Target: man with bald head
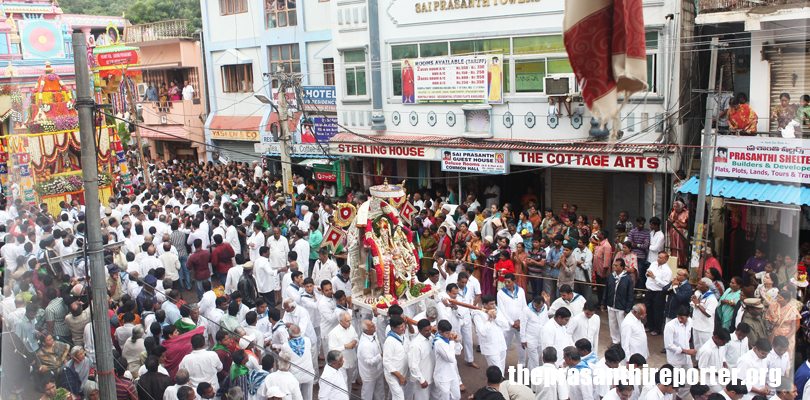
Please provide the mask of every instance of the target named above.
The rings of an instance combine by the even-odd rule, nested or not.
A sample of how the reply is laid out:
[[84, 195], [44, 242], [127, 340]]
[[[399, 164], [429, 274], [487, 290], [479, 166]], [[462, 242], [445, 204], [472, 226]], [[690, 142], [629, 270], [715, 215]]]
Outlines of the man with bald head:
[[621, 326], [621, 346], [625, 351], [626, 357], [626, 361], [634, 354], [641, 354], [645, 359], [649, 357], [649, 351], [647, 343], [647, 337], [642, 320], [646, 318], [647, 311], [645, 306], [641, 304], [633, 305], [631, 312], [623, 320]]
[[352, 326], [352, 316], [347, 312], [341, 312], [338, 317], [338, 326], [332, 329], [328, 336], [329, 351], [334, 350], [340, 351], [343, 355], [344, 362], [341, 368], [345, 371], [347, 382], [347, 386], [351, 391], [353, 382], [355, 382], [357, 372], [356, 355], [356, 349], [358, 342], [358, 336], [355, 329]]
[[382, 374], [383, 370], [382, 365], [382, 348], [376, 334], [376, 325], [370, 320], [364, 320], [359, 324], [362, 332], [357, 349], [357, 362], [359, 374], [363, 383], [360, 397], [364, 400], [383, 400], [385, 395]]

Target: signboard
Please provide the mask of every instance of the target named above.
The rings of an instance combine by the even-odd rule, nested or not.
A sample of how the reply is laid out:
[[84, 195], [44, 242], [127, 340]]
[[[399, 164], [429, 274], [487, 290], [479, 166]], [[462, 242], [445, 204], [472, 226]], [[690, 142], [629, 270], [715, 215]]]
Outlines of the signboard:
[[242, 131], [236, 130], [211, 130], [211, 139], [224, 140], [249, 141], [259, 141], [259, 131], [253, 130]]
[[507, 152], [471, 150], [442, 149], [441, 152], [441, 167], [443, 171], [464, 172], [500, 174], [505, 174], [509, 172], [509, 165], [507, 159]]
[[303, 86], [304, 99], [301, 99], [305, 109], [310, 110], [326, 112], [336, 112], [336, 93], [335, 86]]
[[338, 123], [336, 117], [316, 117], [312, 117], [313, 124], [312, 129], [316, 140], [320, 142], [327, 142], [338, 133]]
[[503, 56], [499, 54], [469, 56], [439, 57], [401, 60], [402, 88], [402, 98], [403, 104], [429, 103], [484, 103], [497, 104], [503, 102]]
[[99, 67], [120, 66], [125, 67], [131, 65], [139, 64], [139, 54], [138, 50], [125, 50], [123, 51], [119, 51], [108, 53], [102, 53], [97, 55], [97, 62]]
[[[315, 155], [324, 156], [326, 151], [328, 153], [329, 147], [325, 144], [321, 145], [317, 144], [291, 144], [291, 156], [305, 155]], [[254, 143], [254, 150], [256, 153], [272, 155], [277, 154], [281, 154], [281, 143], [276, 142], [272, 143]]]
[[[288, 111], [297, 112], [298, 110], [297, 106], [297, 102], [294, 88], [288, 88], [286, 91], [286, 95]], [[271, 102], [277, 107], [279, 106], [278, 99], [278, 89], [273, 87], [272, 91], [272, 97]]]
[[225, 154], [224, 153], [220, 153], [218, 160], [220, 163], [224, 164], [228, 164], [230, 160], [228, 156]]
[[[506, 18], [520, 18], [551, 15], [562, 15], [564, 11], [562, 2], [534, 0], [453, 0], [443, 3], [439, 1], [407, 0], [392, 0], [386, 10], [389, 17], [398, 27], [407, 26], [432, 25], [429, 29], [434, 29], [435, 24], [444, 24], [457, 21], [474, 21], [479, 24], [493, 24], [497, 21]], [[520, 23], [521, 21], [506, 21], [505, 24], [511, 24]]]
[[322, 181], [335, 182], [337, 181], [337, 175], [334, 173], [320, 172], [316, 171], [315, 176], [316, 180]]
[[725, 177], [808, 184], [810, 179], [810, 140], [798, 139], [747, 137], [721, 136], [716, 138], [714, 168], [714, 176], [719, 177]]
[[666, 157], [635, 155], [625, 155], [594, 153], [575, 153], [540, 151], [521, 151], [511, 151], [511, 161], [512, 165], [531, 166], [558, 166], [566, 168], [608, 171], [641, 172], [666, 172], [665, 163]]
[[435, 160], [435, 148], [431, 147], [400, 145], [374, 145], [356, 144], [330, 143], [330, 153], [334, 155], [339, 155], [369, 157], [386, 157], [402, 159], [431, 160]]

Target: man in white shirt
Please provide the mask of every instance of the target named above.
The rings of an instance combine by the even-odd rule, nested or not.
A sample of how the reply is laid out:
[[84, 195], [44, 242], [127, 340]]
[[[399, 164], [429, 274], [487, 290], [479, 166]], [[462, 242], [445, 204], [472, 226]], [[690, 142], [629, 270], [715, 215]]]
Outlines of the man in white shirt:
[[649, 349], [647, 343], [647, 337], [644, 326], [641, 320], [645, 318], [646, 314], [646, 307], [640, 304], [632, 306], [632, 311], [625, 317], [621, 324], [621, 343], [622, 347], [625, 351], [627, 361], [634, 354], [638, 353], [647, 359], [649, 356]]
[[750, 326], [746, 323], [740, 323], [736, 328], [733, 334], [730, 335], [730, 340], [726, 345], [726, 362], [730, 368], [736, 368], [739, 358], [749, 350], [748, 341], [748, 335], [750, 331]]
[[291, 273], [291, 282], [288, 286], [284, 288], [284, 298], [290, 298], [294, 299], [297, 303], [301, 303], [301, 297], [304, 290], [302, 287], [304, 279], [302, 271], [295, 271]]
[[195, 388], [201, 383], [204, 382], [208, 383], [213, 387], [215, 391], [219, 389], [219, 385], [217, 373], [224, 368], [216, 352], [205, 350], [205, 338], [202, 334], [197, 334], [191, 337], [191, 343], [193, 350], [190, 354], [186, 355], [180, 363], [178, 368], [187, 370], [189, 374], [190, 387]]
[[483, 295], [481, 299], [484, 311], [473, 311], [473, 320], [476, 331], [481, 352], [486, 358], [488, 366], [495, 366], [505, 371], [505, 359], [508, 351], [505, 339], [505, 332], [512, 328], [512, 322], [507, 318], [503, 312], [497, 309], [495, 296], [489, 295]]
[[356, 358], [356, 347], [358, 343], [358, 337], [356, 331], [351, 325], [352, 319], [351, 315], [347, 312], [341, 312], [338, 317], [338, 326], [332, 329], [328, 336], [329, 351], [336, 350], [342, 352], [344, 361], [342, 366], [343, 372], [347, 379], [346, 386], [351, 388], [356, 379], [357, 369]]
[[566, 326], [567, 331], [571, 334], [572, 339], [575, 343], [581, 339], [587, 339], [592, 345], [592, 350], [594, 354], [598, 353], [599, 334], [601, 326], [601, 317], [595, 313], [596, 307], [589, 301], [584, 304], [582, 312], [577, 315], [571, 317], [570, 321]]
[[730, 336], [728, 332], [725, 328], [720, 327], [715, 329], [714, 334], [698, 351], [697, 355], [698, 363], [698, 368], [706, 372], [705, 379], [708, 379], [707, 383], [713, 392], [720, 392], [722, 389], [718, 379], [718, 373], [710, 374], [711, 370], [718, 371], [726, 366], [724, 360], [726, 356], [726, 351], [725, 344], [730, 340]]
[[[669, 321], [664, 328], [664, 344], [666, 351], [666, 358], [667, 362], [677, 368], [689, 369], [693, 367], [691, 356], [697, 355], [697, 349], [690, 349], [690, 342], [692, 323], [692, 319], [689, 317], [690, 311], [687, 307], [683, 306], [677, 310], [677, 318]], [[684, 386], [678, 389], [678, 396], [682, 398], [688, 394], [688, 387]]]
[[335, 292], [342, 290], [347, 296], [351, 296], [352, 292], [352, 286], [350, 278], [350, 268], [348, 265], [344, 265], [339, 271], [336, 275], [332, 276], [330, 280], [332, 284], [333, 290]]
[[[535, 399], [540, 400], [564, 400], [569, 399], [569, 391], [566, 379], [557, 379], [560, 374], [556, 366], [558, 362], [557, 351], [554, 347], [548, 346], [542, 352], [543, 366], [532, 368], [532, 375], [537, 375], [544, 378], [538, 386], [533, 382], [531, 387], [535, 394]], [[536, 373], [534, 371], [539, 369]]]
[[[468, 366], [477, 369], [481, 368], [474, 362], [473, 345], [473, 338], [472, 310], [463, 307], [459, 310], [464, 318], [460, 321], [461, 325], [458, 329], [459, 336], [461, 337], [463, 349], [464, 359]], [[476, 305], [475, 300], [480, 294], [480, 288], [477, 289], [470, 285], [471, 281], [468, 272], [460, 272], [458, 278], [457, 285], [459, 288], [459, 296], [455, 299], [469, 305]]]
[[655, 375], [655, 385], [651, 387], [649, 391], [642, 396], [641, 400], [673, 400], [673, 395], [677, 390], [673, 382], [673, 369], [669, 368], [668, 379], [664, 380], [660, 369]]
[[488, 185], [485, 189], [484, 193], [484, 197], [486, 200], [486, 208], [489, 209], [493, 205], [499, 206], [500, 202], [500, 188], [496, 185], [494, 180], [490, 178]]
[[338, 324], [338, 318], [341, 311], [337, 308], [335, 299], [333, 297], [332, 284], [328, 281], [324, 281], [321, 286], [321, 296], [318, 301], [318, 309], [320, 324], [321, 341], [324, 355], [329, 352], [329, 340], [328, 335]]
[[265, 237], [261, 230], [262, 230], [261, 226], [257, 223], [253, 223], [253, 232], [247, 240], [247, 246], [249, 254], [250, 260], [255, 262], [260, 256], [260, 250], [265, 244]]
[[[575, 345], [570, 335], [567, 330], [566, 327], [571, 317], [571, 313], [565, 306], [556, 311], [554, 317], [547, 322], [543, 328], [542, 339], [543, 346], [547, 347], [551, 346], [557, 350], [557, 354], [563, 354], [563, 348]], [[556, 366], [562, 367], [564, 363], [564, 359], [558, 358]]]
[[552, 302], [549, 308], [549, 317], [553, 317], [557, 310], [563, 307], [567, 308], [571, 313], [572, 317], [581, 314], [586, 300], [586, 298], [578, 293], [576, 293], [572, 290], [571, 286], [566, 284], [560, 287], [560, 297]]
[[346, 379], [345, 372], [342, 367], [344, 363], [343, 355], [340, 351], [334, 350], [328, 352], [326, 356], [326, 365], [320, 378], [318, 400], [349, 400], [349, 393], [351, 393], [346, 384]]
[[437, 325], [438, 331], [435, 335], [433, 342], [434, 352], [436, 357], [433, 376], [434, 384], [434, 393], [433, 398], [440, 400], [456, 400], [460, 399], [460, 393], [459, 389], [461, 384], [457, 365], [456, 356], [461, 354], [462, 346], [458, 335], [452, 332], [452, 327], [448, 321], [442, 320]]
[[[286, 271], [288, 263], [289, 244], [286, 237], [281, 236], [281, 231], [279, 227], [274, 227], [271, 235], [267, 240], [267, 245], [270, 249], [268, 257], [271, 266], [276, 273], [277, 278], [275, 282], [274, 291], [278, 292], [281, 298], [281, 277], [284, 271]], [[278, 300], [281, 301], [280, 297]]]
[[372, 321], [368, 320], [363, 320], [360, 324], [362, 332], [357, 349], [357, 359], [358, 371], [363, 384], [361, 391], [361, 398], [364, 400], [384, 400], [385, 395], [384, 388], [384, 380], [381, 379], [383, 371], [382, 364], [382, 349], [376, 334], [376, 327]]
[[564, 366], [568, 372], [568, 376], [578, 377], [582, 378], [578, 384], [569, 386], [569, 394], [571, 399], [584, 400], [593, 400], [594, 390], [592, 380], [583, 378], [590, 377], [590, 368], [582, 357], [576, 346], [568, 346], [564, 348]]
[[233, 267], [228, 270], [226, 277], [226, 282], [224, 286], [224, 292], [229, 295], [234, 291], [238, 290], [238, 284], [240, 279], [244, 272], [245, 268], [253, 268], [255, 272], [255, 262], [251, 261], [245, 262], [240, 265], [240, 261], [244, 261], [244, 258], [239, 254], [237, 254], [236, 263]]
[[157, 258], [165, 269], [166, 278], [172, 279], [172, 289], [180, 289], [181, 285], [179, 272], [181, 267], [177, 254], [171, 252], [171, 244], [168, 242], [164, 242], [163, 245], [164, 253]]
[[406, 322], [399, 316], [391, 316], [389, 323], [391, 329], [386, 338], [383, 351], [383, 364], [385, 380], [388, 384], [391, 397], [391, 400], [400, 400], [411, 399], [413, 395], [413, 389], [409, 381], [409, 362], [408, 351], [410, 344], [408, 337], [405, 333], [406, 329]]
[[650, 229], [650, 241], [647, 260], [651, 260], [655, 258], [662, 251], [664, 251], [665, 242], [665, 238], [664, 233], [660, 230], [661, 222], [660, 218], [656, 217], [651, 217], [649, 221]]
[[420, 319], [417, 325], [417, 333], [410, 342], [410, 347], [408, 350], [409, 369], [411, 384], [413, 386], [414, 400], [426, 400], [430, 399], [434, 384], [435, 354], [432, 347], [433, 341], [433, 325], [426, 319]]
[[193, 95], [195, 91], [192, 85], [190, 85], [188, 81], [185, 81], [185, 85], [182, 91], [183, 99], [184, 100], [191, 100], [193, 99]]
[[193, 389], [189, 384], [189, 372], [184, 369], [179, 369], [175, 375], [174, 379], [176, 384], [165, 389], [164, 394], [163, 400], [178, 400], [177, 394], [181, 387], [186, 387]]
[[339, 270], [336, 262], [329, 257], [327, 248], [323, 248], [318, 251], [318, 258], [313, 266], [312, 277], [316, 287], [320, 287], [324, 280], [331, 283], [332, 278], [336, 276]]
[[[739, 358], [738, 364], [738, 376], [743, 379], [748, 392], [741, 400], [750, 400], [755, 396], [759, 395], [767, 397], [770, 393], [770, 389], [767, 385], [767, 377], [762, 377], [759, 371], [764, 371], [768, 369], [767, 357], [772, 349], [772, 345], [767, 338], [758, 338], [752, 349]], [[748, 380], [749, 377], [755, 379], [753, 380]], [[755, 370], [750, 372], [749, 376], [749, 370]]]
[[520, 327], [521, 347], [525, 348], [528, 359], [526, 364], [528, 369], [532, 370], [540, 365], [540, 359], [543, 348], [542, 339], [542, 335], [543, 329], [548, 320], [547, 305], [549, 298], [548, 293], [543, 293], [534, 297], [533, 301], [523, 308], [520, 318]]
[[[317, 370], [313, 363], [314, 346], [308, 337], [303, 337], [302, 332], [300, 327], [296, 325], [289, 325], [288, 329], [290, 336], [290, 341], [283, 345], [281, 351], [282, 356], [287, 355], [291, 363], [297, 367], [292, 369], [293, 375], [301, 386], [301, 395], [304, 400], [311, 400], [313, 392], [313, 385]], [[345, 378], [338, 382], [345, 385]], [[288, 318], [288, 311], [283, 318]], [[339, 352], [337, 354], [341, 356]]]
[[669, 257], [668, 253], [662, 251], [657, 254], [656, 259], [649, 266], [646, 273], [646, 281], [645, 285], [648, 290], [645, 294], [645, 305], [651, 312], [648, 318], [647, 325], [647, 329], [656, 334], [660, 334], [664, 321], [664, 312], [666, 301], [666, 293], [663, 288], [672, 281], [672, 271], [667, 263]]
[[779, 371], [773, 375], [769, 375], [768, 384], [771, 391], [770, 395], [773, 396], [777, 394], [776, 392], [780, 382], [776, 380], [776, 376], [781, 376], [781, 381], [787, 380], [791, 371], [791, 358], [787, 351], [790, 344], [786, 336], [779, 335], [774, 337], [772, 345], [773, 347], [766, 360], [768, 365], [769, 371]]
[[509, 273], [504, 276], [504, 287], [497, 292], [497, 302], [499, 311], [504, 313], [507, 318], [511, 323], [510, 327], [504, 334], [507, 350], [511, 347], [513, 339], [517, 343], [518, 353], [518, 363], [524, 363], [525, 357], [525, 349], [522, 345], [523, 341], [520, 334], [520, 320], [522, 312], [527, 305], [526, 295], [524, 290], [515, 284], [516, 279], [514, 274]]
[[697, 285], [695, 294], [692, 296], [690, 305], [693, 310], [692, 318], [693, 326], [693, 343], [696, 349], [700, 349], [704, 343], [710, 339], [714, 330], [714, 318], [718, 303], [717, 299], [709, 289], [712, 284], [711, 278], [702, 278]]
[[275, 289], [278, 278], [277, 270], [272, 266], [268, 258], [269, 254], [269, 247], [265, 246], [262, 246], [259, 251], [259, 256], [254, 265], [254, 272], [257, 289], [260, 295], [266, 299], [269, 307], [274, 308], [276, 303]]

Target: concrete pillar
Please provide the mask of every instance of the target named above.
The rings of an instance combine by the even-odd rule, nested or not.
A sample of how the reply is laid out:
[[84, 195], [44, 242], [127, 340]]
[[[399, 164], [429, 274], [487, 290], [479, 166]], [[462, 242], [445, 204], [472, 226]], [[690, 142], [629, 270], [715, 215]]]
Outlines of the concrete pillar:
[[149, 143], [150, 158], [153, 160], [157, 159], [156, 141], [152, 139], [148, 139]]
[[82, 27], [81, 29], [82, 33], [84, 33], [87, 39], [88, 38], [91, 36], [91, 28], [89, 27]]
[[169, 146], [167, 141], [163, 141], [163, 157], [164, 161], [167, 161], [173, 158], [174, 157], [170, 154], [169, 153]]

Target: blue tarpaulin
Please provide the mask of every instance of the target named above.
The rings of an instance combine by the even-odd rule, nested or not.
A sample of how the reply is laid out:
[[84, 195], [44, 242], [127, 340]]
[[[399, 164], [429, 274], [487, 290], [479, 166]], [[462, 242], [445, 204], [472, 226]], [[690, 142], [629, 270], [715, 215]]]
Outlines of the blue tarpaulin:
[[[776, 203], [799, 205], [810, 205], [810, 187], [805, 186], [789, 185], [730, 179], [720, 179], [716, 178], [707, 182], [705, 195], [719, 197], [752, 201]], [[678, 191], [682, 193], [698, 194], [699, 188], [699, 178], [695, 175], [685, 183]]]

